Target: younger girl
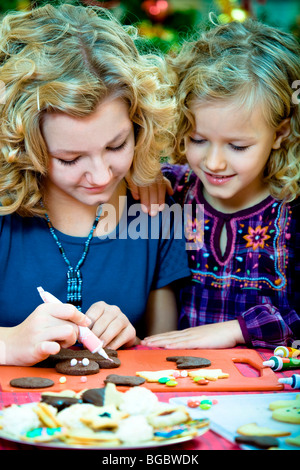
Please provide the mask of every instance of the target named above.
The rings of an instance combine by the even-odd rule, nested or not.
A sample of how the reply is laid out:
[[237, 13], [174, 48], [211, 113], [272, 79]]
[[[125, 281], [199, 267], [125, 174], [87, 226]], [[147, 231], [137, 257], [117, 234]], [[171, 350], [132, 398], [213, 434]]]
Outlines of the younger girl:
[[186, 231], [187, 239], [204, 242], [200, 250], [189, 251], [189, 263], [192, 273], [192, 281], [183, 286], [180, 293], [181, 308], [179, 324], [180, 330], [147, 338], [145, 344], [173, 348], [221, 348], [244, 344], [255, 347], [271, 347], [284, 344], [288, 345], [300, 337], [300, 209], [299, 199], [300, 159], [300, 110], [297, 89], [300, 77], [299, 46], [293, 37], [274, 28], [249, 20], [242, 24], [236, 22], [218, 26], [202, 34], [198, 40], [186, 43], [172, 64], [178, 76], [177, 92], [179, 115], [175, 165], [165, 165], [164, 174], [172, 183], [175, 198], [183, 204], [204, 205], [204, 229], [199, 231], [200, 221]]

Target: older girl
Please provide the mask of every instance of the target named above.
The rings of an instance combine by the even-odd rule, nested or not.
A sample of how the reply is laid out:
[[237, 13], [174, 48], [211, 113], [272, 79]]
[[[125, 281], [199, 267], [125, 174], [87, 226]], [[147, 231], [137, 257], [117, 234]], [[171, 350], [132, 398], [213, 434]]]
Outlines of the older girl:
[[[1, 362], [7, 364], [32, 364], [76, 342], [79, 324], [87, 324], [106, 346], [116, 348], [133, 343], [146, 332], [166, 331], [175, 325], [177, 311], [171, 283], [189, 274], [183, 241], [172, 236], [168, 238], [146, 236], [140, 237], [137, 230], [128, 230], [135, 214], [131, 210], [134, 202], [127, 190], [125, 178], [129, 173], [134, 181], [143, 185], [151, 183], [158, 173], [160, 152], [168, 147], [174, 104], [169, 95], [169, 85], [163, 81], [160, 58], [138, 54], [134, 40], [106, 10], [63, 5], [58, 8], [48, 5], [28, 12], [9, 13], [2, 21], [0, 35], [0, 78], [5, 87], [5, 95], [1, 107], [0, 206], [0, 320]], [[42, 304], [37, 291], [39, 285], [61, 300], [64, 304]], [[147, 218], [142, 222], [147, 228]]]

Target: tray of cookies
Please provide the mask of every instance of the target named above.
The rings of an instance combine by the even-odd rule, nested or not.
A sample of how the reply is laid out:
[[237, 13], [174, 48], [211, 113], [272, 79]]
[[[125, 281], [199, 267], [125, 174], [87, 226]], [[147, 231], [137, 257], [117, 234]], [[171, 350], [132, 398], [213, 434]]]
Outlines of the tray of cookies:
[[104, 388], [87, 389], [79, 393], [69, 390], [61, 392], [43, 392], [38, 402], [19, 405], [13, 404], [0, 411], [0, 438], [27, 445], [62, 449], [66, 448], [87, 449], [124, 449], [157, 447], [181, 443], [202, 435], [209, 429], [209, 422], [208, 418], [192, 419], [186, 407], [160, 402], [155, 394], [149, 390], [144, 388], [134, 387], [125, 392], [118, 391], [115, 384], [109, 383]]

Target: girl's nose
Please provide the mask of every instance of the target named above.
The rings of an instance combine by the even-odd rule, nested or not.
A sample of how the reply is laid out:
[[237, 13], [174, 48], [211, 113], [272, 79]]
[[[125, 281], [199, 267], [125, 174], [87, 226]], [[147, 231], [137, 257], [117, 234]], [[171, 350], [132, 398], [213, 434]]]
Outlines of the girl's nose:
[[222, 150], [219, 146], [215, 146], [211, 145], [207, 150], [205, 161], [206, 166], [209, 171], [215, 172], [222, 171], [226, 169], [227, 164], [225, 156]]
[[88, 183], [92, 186], [103, 186], [107, 184], [111, 179], [111, 169], [100, 156], [90, 159], [89, 166], [85, 174], [86, 179]]

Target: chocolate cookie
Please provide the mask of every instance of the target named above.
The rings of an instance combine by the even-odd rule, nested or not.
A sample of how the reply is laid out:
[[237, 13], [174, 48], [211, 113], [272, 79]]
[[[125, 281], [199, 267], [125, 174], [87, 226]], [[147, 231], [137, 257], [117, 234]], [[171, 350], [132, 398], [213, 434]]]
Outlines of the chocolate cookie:
[[83, 392], [81, 396], [83, 402], [92, 404], [96, 406], [104, 406], [105, 402], [105, 388], [96, 388], [92, 389], [89, 389]]
[[111, 382], [109, 383], [114, 383], [115, 385], [136, 386], [143, 384], [146, 380], [144, 378], [135, 376], [125, 376], [114, 374], [109, 374], [104, 381], [106, 383]]
[[167, 357], [166, 360], [169, 361], [176, 362], [178, 370], [179, 369], [189, 369], [196, 368], [207, 367], [211, 365], [211, 361], [205, 358], [189, 356], [174, 356], [170, 357]]
[[257, 447], [263, 449], [267, 449], [271, 447], [279, 447], [279, 440], [271, 436], [237, 436], [236, 438], [235, 436], [235, 441], [239, 444], [246, 444]]
[[62, 396], [52, 395], [46, 395], [44, 393], [41, 397], [41, 402], [44, 402], [54, 407], [59, 411], [63, 410], [65, 408], [70, 406], [74, 404], [82, 403], [82, 399], [77, 398], [73, 397]]
[[54, 385], [54, 381], [50, 379], [38, 377], [25, 377], [21, 378], [16, 378], [11, 380], [10, 383], [11, 387], [24, 388], [34, 389], [37, 388], [45, 388], [50, 387]]
[[[73, 358], [72, 360], [66, 360], [57, 363], [55, 367], [56, 371], [64, 375], [83, 376], [95, 374], [99, 372], [99, 366], [97, 362], [89, 360], [86, 357], [81, 360], [77, 360]], [[72, 361], [76, 361], [76, 364], [72, 364]], [[85, 364], [85, 358], [88, 363]]]
[[117, 356], [117, 352], [110, 349], [106, 349], [107, 355], [113, 360], [111, 361], [104, 358], [97, 353], [93, 353], [85, 349], [76, 350], [68, 349], [61, 349], [58, 354], [52, 355], [50, 360], [55, 364], [62, 361], [74, 359], [81, 360], [84, 358], [97, 362], [97, 363], [101, 369], [108, 369], [120, 367], [121, 363]]

